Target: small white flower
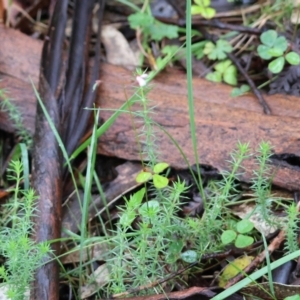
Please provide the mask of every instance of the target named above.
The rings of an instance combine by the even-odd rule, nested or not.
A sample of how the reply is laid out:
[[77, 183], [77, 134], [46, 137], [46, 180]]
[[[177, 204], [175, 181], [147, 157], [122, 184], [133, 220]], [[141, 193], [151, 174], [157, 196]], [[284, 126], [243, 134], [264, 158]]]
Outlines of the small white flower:
[[142, 87], [146, 86], [147, 83], [146, 80], [148, 76], [148, 74], [144, 73], [143, 74], [136, 76], [136, 80], [138, 83], [140, 87]]

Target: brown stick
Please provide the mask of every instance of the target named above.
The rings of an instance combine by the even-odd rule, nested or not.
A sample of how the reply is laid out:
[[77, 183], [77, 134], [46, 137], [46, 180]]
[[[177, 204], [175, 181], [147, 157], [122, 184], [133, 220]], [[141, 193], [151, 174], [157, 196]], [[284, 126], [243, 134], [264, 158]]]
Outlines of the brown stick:
[[[36, 219], [36, 242], [42, 242], [60, 238], [61, 232], [62, 199], [61, 178], [61, 155], [57, 140], [50, 126], [40, 105], [38, 103], [36, 118], [34, 144], [33, 177], [33, 185], [39, 198], [37, 207], [38, 209], [38, 215]], [[49, 35], [44, 44], [42, 55], [39, 83], [39, 94], [48, 113], [53, 123], [60, 133], [60, 117], [58, 104], [55, 95], [57, 88], [61, 65], [61, 58], [67, 14], [67, 0], [57, 2], [51, 23], [49, 29]], [[32, 300], [46, 299], [59, 300], [59, 268], [58, 264], [55, 260], [49, 263], [46, 263], [50, 256], [44, 258], [45, 265], [37, 271], [32, 289], [31, 296]], [[50, 245], [55, 255], [59, 255], [60, 244], [57, 242]]]
[[[45, 41], [42, 54], [39, 88], [39, 94], [54, 125], [62, 137], [66, 147], [70, 154], [77, 145], [86, 128], [90, 113], [83, 110], [85, 106], [91, 106], [95, 97], [92, 89], [94, 82], [99, 77], [100, 35], [100, 26], [105, 3], [105, 0], [75, 1], [75, 9], [74, 18], [67, 70], [64, 87], [59, 87], [59, 81], [63, 71], [61, 67], [62, 61], [63, 44], [65, 36], [65, 29], [67, 17], [67, 0], [57, 1], [49, 29], [48, 36]], [[38, 206], [38, 216], [36, 222], [36, 241], [40, 242], [59, 239], [61, 235], [62, 197], [62, 172], [61, 155], [57, 140], [40, 106], [38, 105], [36, 120], [36, 128], [34, 152], [34, 171], [33, 175], [34, 181], [34, 187], [39, 197]], [[38, 270], [31, 295], [32, 300], [48, 299], [55, 300], [59, 299], [59, 268], [56, 261], [52, 261]], [[92, 14], [95, 1], [101, 5], [98, 14], [99, 22], [94, 64], [89, 71], [86, 67], [87, 63], [85, 54], [88, 53], [89, 39]], [[55, 255], [59, 255], [59, 243], [53, 243], [52, 248]], [[85, 81], [88, 73], [90, 81], [87, 85]], [[77, 119], [78, 127], [72, 126]]]
[[[33, 184], [37, 194], [39, 196], [37, 208], [38, 208], [38, 216], [36, 219], [36, 242], [42, 242], [59, 238], [61, 230], [61, 201], [62, 197], [61, 190], [61, 163], [59, 146], [47, 120], [41, 109], [38, 105], [36, 121], [36, 132], [34, 140]], [[59, 269], [56, 261], [53, 261], [40, 268], [37, 272], [31, 295], [31, 299], [37, 300], [42, 299], [58, 300], [59, 282]], [[45, 106], [52, 120], [55, 125], [59, 124], [59, 119], [57, 103], [42, 73], [41, 74], [39, 88], [39, 92]], [[54, 243], [51, 248], [57, 256], [59, 253], [59, 243]], [[50, 258], [45, 256], [45, 261]]]

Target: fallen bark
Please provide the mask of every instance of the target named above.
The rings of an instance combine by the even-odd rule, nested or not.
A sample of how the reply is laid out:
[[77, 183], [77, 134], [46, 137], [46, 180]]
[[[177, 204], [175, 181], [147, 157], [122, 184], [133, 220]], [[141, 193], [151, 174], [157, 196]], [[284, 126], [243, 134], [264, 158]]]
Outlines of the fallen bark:
[[[40, 103], [37, 103], [37, 107], [33, 148], [33, 186], [38, 196], [37, 207], [37, 214], [35, 222], [35, 238], [38, 243], [53, 240], [58, 240], [61, 235], [62, 203], [62, 157], [60, 148], [58, 142]], [[64, 30], [67, 19], [67, 9], [68, 1], [63, 1], [57, 2], [49, 28], [48, 37], [43, 45], [39, 81], [39, 96], [50, 118], [53, 125], [60, 134], [61, 132], [61, 117], [60, 104], [56, 98], [59, 77], [61, 70], [61, 55], [63, 48], [64, 34]], [[46, 299], [55, 300], [59, 299], [59, 267], [58, 263], [55, 259], [47, 263], [48, 258], [54, 259], [51, 254], [49, 257], [45, 258], [44, 265], [37, 270], [30, 294], [30, 300]], [[59, 255], [60, 251], [60, 243], [56, 241], [50, 245], [54, 255]]]
[[[200, 163], [213, 166], [221, 171], [231, 169], [227, 161], [237, 142], [249, 142], [252, 148], [256, 148], [261, 140], [270, 141], [273, 147], [273, 152], [276, 156], [272, 164], [272, 169], [276, 174], [273, 181], [274, 185], [294, 191], [299, 189], [300, 171], [300, 113], [299, 98], [283, 95], [264, 96], [273, 114], [269, 116], [264, 115], [257, 100], [250, 94], [235, 98], [230, 97], [231, 87], [220, 84], [215, 84], [199, 78], [194, 78], [194, 85], [195, 107], [198, 144]], [[182, 147], [191, 164], [195, 162], [193, 156], [189, 130], [189, 121], [187, 112], [186, 89], [186, 79], [184, 73], [173, 70], [170, 72], [164, 71], [153, 83], [154, 89], [149, 95], [152, 100], [151, 105], [155, 106], [154, 120], [166, 128]], [[6, 87], [22, 111], [27, 113], [24, 117], [24, 125], [32, 131], [32, 127], [35, 111], [28, 111], [33, 107], [35, 102], [31, 86], [26, 83], [29, 72], [33, 78], [37, 78], [38, 70], [38, 60], [33, 60], [29, 67], [20, 63], [20, 68], [12, 71], [8, 65], [15, 58], [15, 65], [25, 60], [28, 53], [25, 47], [21, 47], [17, 55], [13, 55], [9, 52], [14, 46], [9, 46], [15, 38], [31, 46], [31, 52], [36, 57], [40, 57], [41, 47], [35, 40], [31, 45], [32, 39], [17, 32], [7, 31], [0, 27], [0, 39], [4, 42], [0, 50], [0, 71], [7, 74], [1, 76], [0, 88]], [[104, 109], [117, 109], [123, 104], [127, 96], [131, 95], [133, 82], [133, 74], [121, 68], [109, 65], [102, 65], [101, 83], [99, 92], [97, 96], [97, 104]], [[122, 114], [108, 132], [101, 137], [98, 148], [98, 152], [106, 155], [119, 157], [132, 160], [140, 160], [134, 131], [131, 126], [130, 115]], [[157, 136], [160, 144], [160, 159], [169, 163], [176, 168], [186, 168], [186, 163], [172, 143], [164, 134], [159, 132]], [[242, 175], [241, 179], [249, 182], [252, 174], [252, 170], [256, 168], [255, 162], [252, 158], [244, 164], [248, 171]], [[102, 110], [101, 117], [104, 121], [110, 116], [112, 112]], [[2, 121], [3, 114], [1, 112], [0, 127], [4, 129], [12, 125]]]
[[[41, 108], [38, 107], [36, 122], [36, 132], [34, 140], [33, 180], [33, 186], [38, 196], [37, 207], [38, 212], [35, 223], [35, 234], [37, 242], [44, 242], [60, 238], [61, 228], [61, 205], [62, 201], [61, 176], [61, 155], [58, 143]], [[59, 283], [59, 267], [57, 261], [46, 262], [50, 256], [45, 258], [45, 265], [38, 269], [32, 289], [31, 296], [31, 300], [44, 299], [49, 299], [53, 300], [58, 299]], [[39, 91], [49, 115], [56, 126], [59, 124], [58, 106], [52, 92], [42, 74], [39, 87]], [[59, 255], [59, 243], [57, 242], [50, 245], [55, 255]]]

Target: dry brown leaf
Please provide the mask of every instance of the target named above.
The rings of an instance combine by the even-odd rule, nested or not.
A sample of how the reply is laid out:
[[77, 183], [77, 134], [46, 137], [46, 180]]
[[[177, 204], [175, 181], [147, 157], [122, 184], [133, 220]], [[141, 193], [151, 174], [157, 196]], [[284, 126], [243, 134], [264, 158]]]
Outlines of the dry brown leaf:
[[107, 26], [103, 26], [101, 34], [102, 41], [106, 50], [106, 54], [107, 62], [114, 65], [119, 65], [124, 67], [130, 70], [134, 70], [138, 64], [138, 60], [136, 56], [130, 47], [126, 39], [121, 32], [117, 30], [114, 26], [110, 25], [105, 25]]
[[81, 291], [81, 295], [80, 299], [84, 299], [94, 294], [103, 286], [108, 283], [109, 279], [109, 271], [106, 264], [102, 264], [104, 265], [99, 266], [95, 271], [90, 277], [92, 282], [82, 287]]

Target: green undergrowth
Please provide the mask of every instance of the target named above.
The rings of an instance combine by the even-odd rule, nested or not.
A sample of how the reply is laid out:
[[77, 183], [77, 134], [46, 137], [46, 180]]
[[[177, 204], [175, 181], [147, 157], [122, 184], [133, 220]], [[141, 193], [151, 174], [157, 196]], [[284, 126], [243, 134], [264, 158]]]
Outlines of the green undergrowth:
[[0, 89], [0, 96], [1, 102], [0, 106], [2, 111], [7, 113], [7, 115], [10, 119], [15, 128], [16, 132], [16, 134], [24, 144], [26, 144], [30, 149], [32, 145], [32, 137], [30, 133], [25, 127], [23, 123], [23, 117], [21, 113], [13, 101], [8, 95], [8, 91], [4, 90], [5, 89]]
[[0, 228], [0, 255], [6, 260], [0, 267], [0, 278], [2, 281], [1, 285], [2, 290], [5, 289], [8, 299], [19, 300], [27, 298], [31, 282], [33, 281], [35, 270], [43, 264], [43, 260], [51, 253], [49, 242], [40, 243], [40, 244], [35, 243], [31, 236], [34, 232], [34, 223], [33, 219], [37, 212], [35, 207], [37, 198], [33, 189], [24, 190], [22, 187], [22, 182], [24, 178], [23, 166], [21, 161], [12, 161], [8, 170], [8, 179], [15, 183], [15, 187], [10, 190], [12, 197], [8, 200], [6, 204], [2, 205]]
[[[146, 185], [135, 193], [126, 198], [124, 206], [119, 207], [119, 219], [115, 225], [115, 229], [109, 232], [109, 249], [106, 260], [106, 264], [109, 271], [108, 283], [102, 290], [105, 296], [123, 293], [129, 290], [144, 286], [152, 282], [156, 282], [185, 267], [190, 263], [199, 262], [203, 256], [226, 250], [228, 244], [236, 243], [236, 238], [229, 242], [224, 242], [221, 237], [223, 233], [230, 230], [239, 233], [237, 247], [246, 247], [260, 238], [260, 232], [253, 230], [253, 224], [249, 219], [254, 213], [259, 214], [266, 224], [294, 232], [296, 224], [295, 210], [291, 205], [289, 215], [282, 223], [274, 222], [271, 209], [276, 205], [281, 205], [281, 201], [272, 196], [270, 186], [272, 175], [268, 166], [271, 154], [271, 148], [268, 142], [262, 142], [254, 153], [247, 144], [238, 143], [237, 148], [231, 155], [229, 162], [230, 171], [222, 173], [223, 180], [209, 182], [207, 189], [209, 193], [202, 217], [179, 216], [182, 206], [190, 200], [185, 197], [186, 192], [190, 188], [185, 181], [178, 179], [173, 180], [165, 187], [161, 188], [155, 184], [154, 178], [145, 179]], [[138, 89], [137, 94], [143, 110], [134, 113], [143, 120], [142, 131], [137, 133], [139, 142], [143, 147], [142, 155], [146, 160], [144, 169], [152, 170], [159, 161], [159, 149], [155, 133], [155, 124], [151, 119], [152, 109], [147, 107], [148, 103], [147, 95], [148, 87], [143, 86]], [[256, 203], [255, 209], [245, 217], [243, 224], [232, 214], [230, 208], [233, 203], [238, 203], [240, 192], [237, 178], [243, 173], [243, 161], [256, 156], [257, 170], [253, 171], [253, 183], [251, 187], [253, 198]], [[142, 290], [141, 294], [163, 292], [163, 287], [157, 286], [146, 291]], [[293, 251], [298, 249], [296, 236], [291, 236], [291, 242], [294, 246]], [[167, 287], [170, 288], [175, 284], [176, 280], [170, 280]], [[247, 229], [244, 225], [248, 219]], [[205, 267], [200, 263], [200, 269]], [[146, 173], [143, 169], [140, 173]], [[245, 231], [248, 235], [242, 235]], [[289, 224], [290, 220], [294, 225]]]
[[[259, 215], [263, 223], [276, 228], [284, 229], [286, 233], [285, 258], [271, 263], [254, 273], [253, 281], [266, 274], [272, 269], [299, 253], [297, 240], [298, 220], [298, 213], [296, 205], [275, 197], [271, 192], [272, 173], [269, 165], [272, 149], [268, 142], [262, 140], [257, 149], [251, 149], [250, 144], [238, 142], [229, 157], [227, 171], [221, 173], [221, 180], [210, 181], [204, 188], [200, 171], [201, 141], [197, 141], [195, 122], [191, 64], [191, 1], [187, 1], [187, 41], [186, 45], [188, 85], [189, 113], [191, 134], [197, 172], [192, 171], [193, 188], [197, 187], [203, 207], [199, 214], [183, 214], [183, 207], [193, 200], [187, 197], [192, 186], [183, 179], [170, 177], [167, 161], [161, 161], [158, 137], [160, 128], [153, 120], [154, 107], [147, 95], [151, 87], [149, 83], [156, 73], [152, 72], [148, 76], [139, 71], [137, 75], [139, 86], [133, 96], [102, 125], [97, 127], [100, 111], [95, 110], [95, 123], [92, 136], [75, 150], [72, 156], [68, 157], [62, 141], [35, 88], [34, 91], [61, 148], [67, 166], [72, 178], [82, 214], [78, 235], [66, 230], [67, 236], [63, 241], [70, 250], [65, 255], [78, 251], [80, 260], [71, 267], [61, 264], [61, 278], [71, 286], [77, 299], [81, 298], [88, 286], [93, 285], [93, 291], [103, 298], [108, 298], [112, 295], [127, 296], [126, 292], [136, 288], [135, 294], [145, 294], [162, 293], [169, 291], [179, 283], [182, 287], [188, 287], [190, 275], [203, 272], [207, 264], [201, 258], [225, 251], [232, 247], [242, 248], [262, 239], [261, 234], [253, 225], [251, 218], [254, 214]], [[13, 193], [13, 197], [3, 209], [3, 215], [0, 232], [0, 253], [6, 259], [0, 270], [0, 277], [6, 285], [11, 299], [23, 299], [25, 292], [33, 278], [33, 274], [44, 256], [50, 253], [49, 243], [35, 245], [30, 236], [34, 233], [32, 217], [38, 213], [35, 208], [36, 197], [29, 187], [23, 190], [20, 184], [24, 177], [21, 164], [14, 162], [12, 166], [12, 178], [16, 183]], [[105, 196], [101, 182], [95, 171], [95, 163], [97, 139], [109, 129], [122, 112], [130, 113], [136, 132], [137, 146], [140, 150], [142, 169], [136, 180], [143, 184], [133, 192], [127, 194], [110, 215], [111, 206], [105, 208], [106, 220], [101, 214], [97, 221], [97, 230], [89, 226], [88, 210], [92, 202], [92, 184], [96, 185], [104, 202]], [[245, 171], [243, 167], [246, 160], [255, 158], [257, 166], [252, 172], [251, 199], [241, 198], [240, 176]], [[147, 37], [156, 37], [157, 28], [163, 25], [152, 18], [148, 9], [142, 12], [131, 3], [137, 14], [131, 18], [132, 27], [143, 25], [142, 14], [147, 14]], [[72, 160], [87, 148], [87, 164], [86, 173], [78, 174], [83, 186], [83, 197], [80, 196], [78, 184], [72, 169]], [[223, 42], [214, 44], [202, 45], [206, 55], [213, 59], [224, 59]], [[232, 213], [232, 206], [251, 201], [255, 203], [254, 209], [247, 214], [242, 221]], [[4, 106], [20, 131], [19, 135], [27, 139], [18, 114], [8, 100]], [[163, 283], [161, 280], [193, 263], [198, 263], [197, 267], [192, 268], [180, 275], [180, 282], [176, 277]], [[222, 300], [252, 281], [248, 278], [225, 292], [226, 296], [215, 297]], [[236, 73], [231, 67], [231, 74], [225, 72], [223, 65], [215, 69], [221, 74], [215, 74], [219, 79], [232, 81], [231, 75]], [[159, 70], [163, 69], [176, 52], [168, 52], [158, 65]], [[273, 218], [274, 207], [286, 211], [286, 217], [279, 221]], [[180, 151], [189, 166], [188, 161], [178, 143], [163, 129], [166, 134]], [[93, 247], [98, 245], [103, 251], [98, 258], [93, 257]], [[130, 108], [134, 104], [139, 108], [134, 111]], [[228, 53], [232, 50], [226, 47]]]

